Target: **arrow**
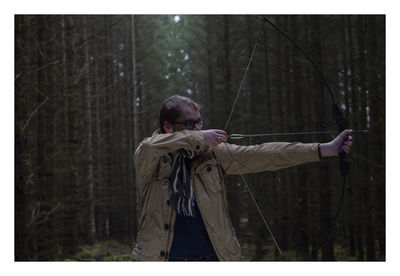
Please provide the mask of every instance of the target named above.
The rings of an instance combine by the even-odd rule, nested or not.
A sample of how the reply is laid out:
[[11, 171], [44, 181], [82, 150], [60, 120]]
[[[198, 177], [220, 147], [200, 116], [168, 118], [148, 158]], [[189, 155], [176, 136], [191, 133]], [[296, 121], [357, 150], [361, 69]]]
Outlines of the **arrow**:
[[[256, 137], [267, 137], [286, 136], [305, 135], [327, 134], [338, 134], [338, 131], [317, 131], [315, 132], [297, 132], [283, 133], [279, 133], [259, 134], [232, 134], [227, 137], [231, 139], [236, 140], [245, 138]], [[368, 133], [368, 130], [353, 130], [352, 133]]]

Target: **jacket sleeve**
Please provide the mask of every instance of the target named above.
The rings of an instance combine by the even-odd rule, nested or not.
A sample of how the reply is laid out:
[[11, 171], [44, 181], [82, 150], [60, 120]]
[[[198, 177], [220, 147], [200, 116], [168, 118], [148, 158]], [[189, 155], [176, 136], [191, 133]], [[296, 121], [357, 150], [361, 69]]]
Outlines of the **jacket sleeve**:
[[184, 149], [199, 152], [205, 149], [204, 135], [199, 131], [182, 130], [184, 131], [175, 132], [171, 134], [157, 134], [147, 138], [140, 143], [135, 152], [134, 159], [136, 170], [140, 178], [142, 184], [148, 181], [155, 169], [159, 161], [160, 157], [170, 152], [173, 152], [179, 149], [184, 148]]
[[274, 142], [272, 143], [266, 143], [258, 145], [247, 146], [243, 146], [232, 144], [221, 144], [214, 148], [214, 151], [218, 162], [222, 167], [226, 174], [252, 173], [264, 171], [273, 171], [309, 162], [319, 161], [320, 159], [318, 152], [318, 143], [294, 143]]

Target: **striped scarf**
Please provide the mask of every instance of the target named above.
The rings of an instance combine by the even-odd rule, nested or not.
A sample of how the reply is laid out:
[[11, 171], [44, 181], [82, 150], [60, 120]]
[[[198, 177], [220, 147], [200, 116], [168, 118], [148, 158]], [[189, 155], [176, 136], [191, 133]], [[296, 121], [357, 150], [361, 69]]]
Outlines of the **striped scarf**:
[[191, 160], [195, 155], [193, 151], [188, 151], [183, 149], [179, 149], [173, 153], [173, 157], [172, 172], [170, 178], [171, 179], [169, 187], [171, 191], [171, 199], [170, 201], [172, 210], [174, 210], [179, 214], [185, 216], [189, 216], [194, 217], [194, 196], [192, 184], [190, 176]]

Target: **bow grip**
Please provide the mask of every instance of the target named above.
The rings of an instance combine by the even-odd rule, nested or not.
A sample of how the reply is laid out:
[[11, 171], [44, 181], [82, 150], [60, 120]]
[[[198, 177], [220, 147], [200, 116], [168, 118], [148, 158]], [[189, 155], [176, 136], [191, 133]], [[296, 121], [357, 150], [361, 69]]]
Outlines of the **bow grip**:
[[339, 155], [344, 154], [342, 153], [346, 154], [346, 152], [344, 150], [343, 146], [346, 140], [347, 141], [349, 137], [350, 136], [346, 135], [345, 138], [344, 138], [342, 143], [339, 149]]
[[[349, 170], [350, 166], [350, 164], [347, 159], [347, 155], [343, 147], [344, 142], [348, 140], [348, 136], [346, 136], [343, 141], [339, 149], [339, 167], [342, 175], [344, 178], [347, 174]], [[347, 123], [345, 119], [344, 118], [343, 114], [340, 109], [335, 102], [332, 105], [332, 114], [335, 121], [338, 127], [339, 133], [346, 129], [347, 129]]]
[[344, 150], [343, 146], [346, 140], [347, 142], [348, 138], [348, 134], [343, 140], [343, 141], [339, 149], [339, 167], [342, 175], [344, 178], [347, 174], [350, 168], [350, 164], [348, 160], [347, 159], [347, 154]]

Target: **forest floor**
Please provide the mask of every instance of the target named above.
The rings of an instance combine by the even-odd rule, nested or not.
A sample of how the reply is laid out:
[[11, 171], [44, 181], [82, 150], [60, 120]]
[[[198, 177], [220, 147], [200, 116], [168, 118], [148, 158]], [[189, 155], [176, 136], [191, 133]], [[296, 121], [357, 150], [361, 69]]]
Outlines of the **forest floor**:
[[119, 242], [114, 240], [108, 240], [104, 241], [98, 242], [91, 245], [87, 245], [81, 246], [76, 254], [71, 258], [66, 259], [63, 261], [136, 261], [137, 259], [131, 254], [132, 248], [128, 244]]
[[[129, 244], [111, 240], [103, 241], [97, 242], [91, 245], [86, 245], [80, 246], [78, 251], [71, 257], [63, 259], [65, 261], [139, 261], [131, 253], [133, 248]], [[274, 249], [271, 245], [262, 249], [262, 256], [256, 257], [256, 249], [254, 245], [255, 244], [243, 243], [242, 246], [243, 255], [241, 259], [243, 261], [304, 261], [304, 259], [299, 259], [296, 255], [295, 251], [286, 251], [284, 257], [275, 256]], [[335, 256], [337, 261], [357, 261], [358, 259], [354, 256], [349, 256], [345, 249], [339, 246], [335, 246]], [[321, 260], [321, 256], [318, 256], [318, 259], [313, 261]]]

